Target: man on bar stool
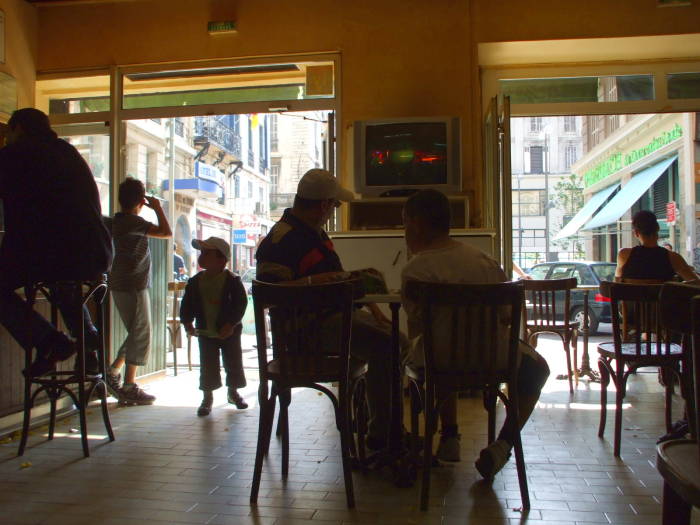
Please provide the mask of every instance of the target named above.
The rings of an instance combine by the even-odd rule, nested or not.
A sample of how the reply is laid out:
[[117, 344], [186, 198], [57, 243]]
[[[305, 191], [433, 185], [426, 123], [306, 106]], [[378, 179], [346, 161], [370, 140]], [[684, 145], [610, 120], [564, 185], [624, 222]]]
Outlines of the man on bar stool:
[[[3, 201], [5, 233], [0, 250], [0, 322], [23, 348], [29, 350], [30, 343], [37, 348], [37, 357], [26, 374], [37, 376], [54, 369], [56, 363], [72, 356], [77, 350], [75, 340], [60, 331], [38, 313], [34, 312], [28, 327], [26, 302], [15, 291], [25, 285], [40, 282], [82, 281], [99, 279], [111, 266], [112, 248], [110, 235], [103, 224], [99, 194], [91, 171], [79, 152], [67, 142], [57, 137], [44, 113], [31, 107], [14, 111], [8, 123], [9, 129], [6, 146], [0, 150], [0, 197]], [[73, 333], [81, 327], [80, 310], [70, 289], [55, 287], [54, 298], [68, 327]], [[86, 348], [90, 351], [98, 348], [97, 332], [85, 308], [82, 313], [86, 322]], [[86, 367], [90, 370], [97, 367], [96, 355], [89, 351]]]

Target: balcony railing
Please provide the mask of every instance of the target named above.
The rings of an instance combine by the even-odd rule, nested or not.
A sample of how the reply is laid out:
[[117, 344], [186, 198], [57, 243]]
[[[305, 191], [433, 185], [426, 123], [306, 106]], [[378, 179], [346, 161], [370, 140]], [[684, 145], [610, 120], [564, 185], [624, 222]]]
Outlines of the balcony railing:
[[270, 201], [270, 209], [273, 210], [281, 208], [285, 208], [292, 207], [295, 195], [294, 193], [272, 193], [269, 195]]
[[226, 150], [239, 159], [241, 158], [241, 141], [239, 136], [230, 128], [212, 116], [205, 116], [203, 117], [196, 117], [195, 124], [195, 142], [200, 142], [204, 141], [213, 142], [221, 148]]
[[175, 122], [175, 126], [174, 130], [175, 134], [179, 136], [184, 138], [184, 125], [183, 121], [179, 119], [175, 119], [174, 124]]

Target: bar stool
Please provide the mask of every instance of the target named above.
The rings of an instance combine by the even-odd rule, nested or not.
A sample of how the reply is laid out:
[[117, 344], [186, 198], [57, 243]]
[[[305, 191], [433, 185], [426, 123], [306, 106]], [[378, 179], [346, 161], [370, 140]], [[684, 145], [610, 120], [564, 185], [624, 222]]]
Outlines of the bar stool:
[[[173, 293], [172, 313], [171, 317], [167, 319], [167, 329], [170, 341], [170, 345], [173, 353], [173, 361], [174, 375], [177, 375], [178, 370], [177, 359], [177, 342], [181, 324], [179, 313], [179, 306], [180, 292], [184, 290], [186, 286], [186, 282], [178, 281], [173, 281], [168, 283], [168, 291]], [[188, 369], [192, 372], [191, 340], [192, 336], [187, 332], [187, 349]]]
[[[96, 393], [100, 400], [104, 424], [110, 441], [115, 440], [109, 417], [107, 402], [107, 391], [104, 379], [106, 369], [104, 337], [104, 300], [107, 292], [106, 275], [99, 281], [70, 281], [33, 283], [24, 287], [27, 304], [27, 316], [30, 321], [38, 293], [42, 294], [51, 304], [51, 323], [58, 327], [58, 306], [56, 300], [57, 293], [72, 293], [72, 304], [80, 310], [74, 314], [81, 319], [79, 328], [75, 327], [77, 354], [74, 366], [70, 369], [54, 370], [40, 376], [25, 375], [24, 402], [24, 417], [18, 456], [23, 456], [26, 446], [31, 418], [31, 411], [38, 394], [45, 393], [50, 403], [48, 441], [53, 439], [55, 427], [57, 401], [62, 394], [68, 395], [79, 412], [82, 445], [84, 456], [89, 457], [89, 450], [86, 414], [87, 407], [92, 394]], [[85, 324], [82, 310], [91, 299], [96, 305], [96, 327], [98, 331], [98, 371], [87, 373], [86, 368]], [[25, 370], [29, 371], [32, 359], [31, 329], [30, 332], [30, 343], [25, 355]]]

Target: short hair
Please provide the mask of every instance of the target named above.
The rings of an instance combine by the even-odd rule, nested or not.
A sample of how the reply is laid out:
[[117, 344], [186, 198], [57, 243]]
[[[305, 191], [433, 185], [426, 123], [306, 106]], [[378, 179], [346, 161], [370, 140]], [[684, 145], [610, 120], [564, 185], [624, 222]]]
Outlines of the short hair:
[[305, 198], [295, 195], [293, 203], [293, 207], [298, 209], [307, 210], [313, 209], [319, 206], [322, 200], [309, 199]]
[[410, 196], [407, 200], [404, 207], [405, 214], [412, 219], [420, 219], [429, 229], [435, 233], [449, 233], [451, 218], [450, 208], [448, 199], [442, 192], [432, 189], [424, 189]]
[[632, 219], [632, 226], [634, 230], [636, 230], [643, 235], [649, 236], [658, 233], [659, 229], [657, 218], [653, 212], [646, 210], [642, 210], [636, 213], [635, 213]]
[[128, 176], [119, 186], [119, 193], [118, 197], [119, 203], [122, 209], [129, 210], [141, 203], [145, 197], [145, 185], [139, 180]]
[[13, 112], [13, 113], [8, 121], [8, 125], [11, 130], [15, 130], [19, 125], [27, 137], [43, 139], [54, 138], [58, 135], [51, 129], [50, 123], [47, 115], [38, 109], [32, 108], [23, 108]]

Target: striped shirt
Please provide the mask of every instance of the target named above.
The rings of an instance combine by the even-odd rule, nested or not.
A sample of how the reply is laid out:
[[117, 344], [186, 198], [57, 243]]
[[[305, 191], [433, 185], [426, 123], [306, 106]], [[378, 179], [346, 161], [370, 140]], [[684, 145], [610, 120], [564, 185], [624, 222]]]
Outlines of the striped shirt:
[[110, 274], [109, 281], [111, 289], [117, 291], [138, 291], [148, 288], [150, 275], [150, 253], [147, 234], [148, 230], [153, 224], [136, 215], [119, 212], [113, 218], [106, 220], [108, 228], [111, 228], [115, 251], [114, 260]]

